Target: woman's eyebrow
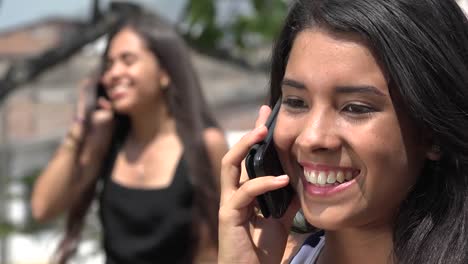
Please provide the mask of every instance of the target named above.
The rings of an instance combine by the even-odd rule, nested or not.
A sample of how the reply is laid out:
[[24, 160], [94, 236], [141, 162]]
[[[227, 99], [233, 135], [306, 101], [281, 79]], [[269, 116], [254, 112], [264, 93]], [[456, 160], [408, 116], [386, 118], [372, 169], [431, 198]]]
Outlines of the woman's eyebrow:
[[293, 88], [302, 89], [300, 90], [306, 89], [306, 86], [302, 83], [291, 79], [285, 78], [284, 78], [281, 83], [281, 86], [288, 86]]
[[385, 94], [375, 87], [370, 85], [359, 85], [355, 86], [340, 86], [336, 87], [336, 91], [337, 93], [346, 94], [360, 93], [361, 94], [370, 94], [380, 96], [386, 96]]
[[119, 56], [119, 57], [123, 59], [127, 58], [136, 57], [136, 54], [130, 51], [125, 50], [125, 51], [122, 52]]
[[[336, 88], [336, 92], [342, 94], [353, 94], [357, 93], [362, 94], [368, 94], [380, 96], [386, 96], [385, 94], [375, 87], [370, 85], [348, 85], [344, 86], [337, 86]], [[306, 85], [298, 81], [291, 79], [286, 78], [282, 81], [281, 85], [302, 90], [306, 89]]]

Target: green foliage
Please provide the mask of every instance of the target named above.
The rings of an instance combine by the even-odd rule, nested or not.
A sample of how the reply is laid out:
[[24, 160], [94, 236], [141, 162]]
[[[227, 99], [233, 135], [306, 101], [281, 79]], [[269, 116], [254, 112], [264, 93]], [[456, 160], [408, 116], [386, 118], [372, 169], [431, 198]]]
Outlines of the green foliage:
[[266, 42], [271, 42], [277, 35], [286, 12], [287, 8], [286, 4], [280, 0], [252, 0], [254, 8], [254, 13], [248, 16], [241, 16], [235, 21], [231, 27], [233, 33], [234, 33], [236, 44], [242, 48], [249, 48], [248, 41], [245, 37], [254, 34], [260, 37], [261, 41]]
[[241, 50], [247, 50], [254, 49], [259, 45], [270, 43], [277, 35], [281, 24], [287, 11], [287, 3], [283, 0], [249, 0], [253, 11], [249, 14], [242, 14], [235, 18], [230, 24], [221, 26], [217, 24], [216, 0], [189, 0], [187, 4], [185, 21], [189, 26], [187, 32], [184, 32], [193, 44], [204, 49], [208, 49], [219, 48], [221, 41], [230, 36], [233, 40], [232, 46]]
[[16, 228], [10, 223], [6, 222], [0, 222], [0, 237], [6, 236], [15, 231]]
[[[223, 33], [220, 28], [216, 24], [216, 8], [214, 0], [190, 0], [187, 5], [188, 15], [187, 19], [189, 26], [189, 33], [196, 41], [200, 45], [208, 48], [215, 47], [218, 41], [223, 37]], [[195, 37], [193, 31], [198, 31]]]
[[[54, 226], [55, 223], [44, 224], [34, 221], [29, 211], [24, 222], [25, 223], [20, 226], [14, 224], [3, 218], [0, 222], [0, 237], [8, 235], [14, 233], [34, 233], [49, 229]], [[28, 205], [30, 198], [32, 189], [35, 181], [42, 169], [38, 168], [30, 171], [23, 176], [15, 180], [11, 180], [6, 184], [18, 183], [24, 187], [25, 193], [20, 197], [9, 195], [5, 196], [6, 200], [21, 198]], [[1, 202], [6, 202], [5, 200]]]

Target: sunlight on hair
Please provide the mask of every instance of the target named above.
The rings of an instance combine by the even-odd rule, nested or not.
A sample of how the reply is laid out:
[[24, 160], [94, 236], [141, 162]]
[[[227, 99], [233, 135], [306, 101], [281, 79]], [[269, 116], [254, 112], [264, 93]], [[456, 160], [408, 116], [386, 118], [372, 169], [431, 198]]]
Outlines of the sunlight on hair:
[[457, 2], [463, 10], [468, 17], [468, 0], [457, 0]]

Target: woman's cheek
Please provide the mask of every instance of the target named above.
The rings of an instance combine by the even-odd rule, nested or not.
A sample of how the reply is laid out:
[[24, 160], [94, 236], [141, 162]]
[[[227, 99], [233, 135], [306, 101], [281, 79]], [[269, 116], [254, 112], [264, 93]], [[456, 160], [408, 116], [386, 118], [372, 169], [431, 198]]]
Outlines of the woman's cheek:
[[277, 123], [275, 128], [274, 137], [275, 146], [277, 150], [283, 168], [288, 175], [293, 175], [294, 166], [296, 158], [294, 143], [300, 131], [300, 128], [292, 122], [288, 122], [284, 120], [278, 119]]
[[290, 151], [291, 151], [292, 147], [297, 136], [297, 131], [298, 129], [294, 122], [289, 121], [284, 118], [279, 117], [277, 121], [274, 133], [274, 141], [278, 152], [282, 152], [286, 153]]

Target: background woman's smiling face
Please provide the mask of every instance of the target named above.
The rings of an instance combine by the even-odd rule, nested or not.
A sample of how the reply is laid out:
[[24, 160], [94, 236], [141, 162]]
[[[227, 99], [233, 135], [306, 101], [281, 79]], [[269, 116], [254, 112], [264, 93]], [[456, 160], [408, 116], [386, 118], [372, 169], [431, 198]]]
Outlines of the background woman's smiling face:
[[[288, 61], [282, 87], [282, 104], [275, 130], [275, 142], [284, 167], [298, 193], [306, 217], [312, 225], [329, 230], [370, 225], [388, 224], [398, 206], [408, 193], [420, 172], [424, 162], [427, 149], [419, 130], [414, 127], [402, 108], [397, 107], [392, 99], [383, 70], [363, 41], [352, 35], [331, 34], [320, 30], [304, 30], [296, 36]], [[323, 184], [323, 179], [336, 183]], [[332, 191], [320, 192], [325, 189]]]
[[161, 92], [160, 82], [162, 78], [168, 78], [167, 73], [164, 71], [155, 55], [149, 50], [143, 38], [133, 29], [129, 27], [125, 27], [116, 34], [112, 39], [109, 48], [106, 60], [106, 68], [102, 76], [102, 82], [111, 101], [116, 111], [127, 114], [134, 112], [147, 112], [147, 109], [154, 107], [156, 100], [162, 96]]

